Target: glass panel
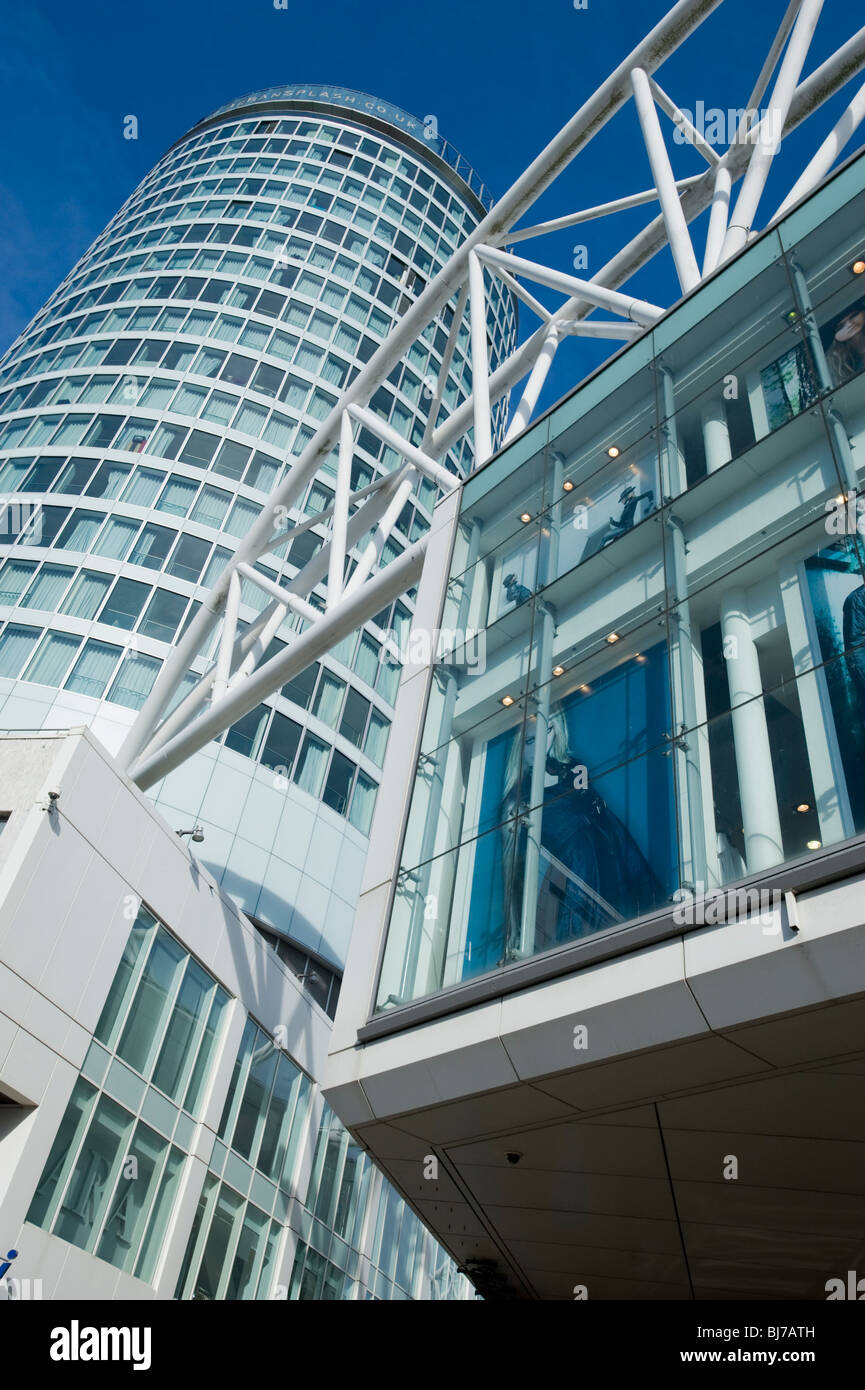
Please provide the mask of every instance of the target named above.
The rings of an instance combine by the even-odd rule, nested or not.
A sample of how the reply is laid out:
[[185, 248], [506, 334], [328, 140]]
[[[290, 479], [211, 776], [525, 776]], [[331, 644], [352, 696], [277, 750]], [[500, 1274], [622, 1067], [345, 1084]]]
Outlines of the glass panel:
[[165, 932], [159, 931], [143, 971], [117, 1047], [117, 1055], [144, 1076], [149, 1075], [149, 1066], [161, 1036], [166, 1008], [176, 986], [186, 955], [178, 943]]
[[212, 1002], [202, 1038], [183, 1104], [185, 1109], [194, 1116], [198, 1114], [210, 1070], [210, 1065], [221, 1029], [229, 1001], [228, 995], [217, 986], [215, 996]]
[[133, 1117], [105, 1095], [98, 1102], [61, 1202], [53, 1227], [54, 1234], [84, 1249], [92, 1248], [120, 1174], [127, 1151], [127, 1144], [134, 1122]]
[[135, 1276], [147, 1282], [152, 1282], [158, 1258], [163, 1248], [168, 1223], [177, 1194], [185, 1157], [181, 1150], [172, 1148], [165, 1166], [158, 1192], [152, 1210], [135, 1269]]
[[75, 1084], [70, 1100], [65, 1111], [27, 1214], [27, 1220], [38, 1226], [50, 1227], [57, 1201], [63, 1190], [83, 1133], [89, 1119], [97, 1094], [96, 1089], [80, 1076]]
[[163, 1162], [169, 1143], [140, 1121], [136, 1126], [134, 1137], [125, 1157], [95, 1255], [126, 1271], [131, 1271], [147, 1218], [159, 1184]]
[[220, 1286], [227, 1257], [234, 1238], [236, 1223], [243, 1205], [243, 1199], [227, 1187], [223, 1186], [217, 1198], [192, 1296], [196, 1300], [213, 1300], [220, 1296]]
[[156, 658], [127, 651], [108, 696], [111, 701], [136, 710], [142, 707], [152, 688], [161, 665], [160, 661]]
[[111, 576], [92, 571], [82, 571], [77, 576], [66, 598], [59, 611], [75, 617], [90, 619], [94, 617], [111, 583]]
[[141, 908], [131, 930], [95, 1031], [95, 1037], [107, 1047], [113, 1046], [116, 1029], [124, 1014], [138, 977], [139, 967], [156, 930], [156, 920], [146, 909]]
[[178, 1100], [181, 1087], [186, 1085], [214, 986], [212, 980], [195, 961], [190, 960], [168, 1025], [160, 1054], [152, 1076], [153, 1084], [174, 1100]]
[[96, 698], [102, 697], [122, 650], [120, 647], [93, 640], [86, 643], [65, 685], [66, 689]]
[[26, 680], [50, 686], [59, 686], [81, 642], [81, 638], [70, 634], [52, 633], [48, 632], [33, 659], [27, 668], [25, 675]]

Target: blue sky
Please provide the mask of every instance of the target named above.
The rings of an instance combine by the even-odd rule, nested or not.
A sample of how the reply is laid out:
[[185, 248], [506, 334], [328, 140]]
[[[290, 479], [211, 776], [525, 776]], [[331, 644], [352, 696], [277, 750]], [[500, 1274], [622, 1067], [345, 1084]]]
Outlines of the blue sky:
[[[0, 247], [0, 352], [17, 335], [155, 161], [198, 118], [246, 91], [284, 82], [332, 82], [373, 92], [423, 116], [435, 114], [440, 132], [458, 146], [496, 194], [500, 194], [667, 8], [667, 0], [588, 0], [587, 9], [574, 9], [574, 0], [436, 0], [436, 4], [328, 0], [276, 9], [272, 0], [147, 0], [147, 5], [85, 0], [70, 4], [31, 0], [0, 12]], [[683, 107], [744, 105], [787, 0], [727, 0], [658, 76]], [[647, 160], [631, 108], [613, 122], [531, 217], [555, 216], [651, 185]], [[648, 219], [646, 208], [547, 239], [550, 262], [572, 271], [573, 246], [586, 244], [590, 274]], [[853, 92], [826, 106], [811, 127], [784, 142], [763, 208], [771, 213]], [[809, 72], [854, 31], [853, 7], [828, 0], [806, 68]], [[557, 396], [597, 361], [598, 347], [581, 342], [550, 382]], [[668, 262], [660, 262], [634, 285], [645, 297], [667, 304], [677, 297]], [[691, 149], [671, 145], [680, 177], [705, 167]], [[138, 116], [139, 139], [123, 140], [123, 117]]]

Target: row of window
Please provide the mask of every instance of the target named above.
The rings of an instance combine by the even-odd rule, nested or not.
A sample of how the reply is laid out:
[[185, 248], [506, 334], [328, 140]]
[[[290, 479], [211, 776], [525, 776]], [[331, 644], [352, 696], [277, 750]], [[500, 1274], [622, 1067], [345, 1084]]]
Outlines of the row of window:
[[[42, 629], [8, 622], [0, 635], [0, 677], [23, 680], [99, 699], [107, 696], [108, 701], [139, 710], [149, 694], [162, 663], [159, 659], [96, 638], [86, 639], [77, 634]], [[275, 786], [287, 787], [290, 781], [349, 820], [363, 834], [368, 835], [378, 784], [349, 757], [287, 716], [262, 703], [230, 727], [223, 738], [225, 746], [273, 770]], [[322, 668], [315, 697], [314, 714], [380, 765], [384, 752], [389, 724], [363, 695]], [[101, 621], [118, 625], [129, 616], [122, 606], [138, 603], [137, 596], [128, 595], [123, 585], [131, 581], [118, 580], [110, 597], [117, 611], [103, 609]], [[180, 699], [195, 679], [190, 674], [176, 699]]]

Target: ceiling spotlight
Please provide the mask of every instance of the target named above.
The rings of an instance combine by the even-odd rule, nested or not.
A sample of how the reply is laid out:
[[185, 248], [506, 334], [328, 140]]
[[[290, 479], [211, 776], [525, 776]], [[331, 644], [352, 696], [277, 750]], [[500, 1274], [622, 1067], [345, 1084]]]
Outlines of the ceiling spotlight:
[[641, 664], [646, 662], [647, 658], [641, 653], [637, 653], [635, 656], [635, 660]]
[[572, 480], [565, 480], [563, 483], [563, 491], [569, 492], [573, 490], [575, 485]]
[[811, 809], [809, 804], [804, 802], [797, 805], [796, 810], [799, 813], [806, 813]]
[[821, 842], [818, 840], [811, 840], [807, 842], [807, 848], [810, 850], [815, 850], [821, 848]]
[[506, 707], [510, 707], [514, 702], [514, 698], [508, 694], [503, 696], [501, 700], [502, 705]]
[[531, 515], [527, 512], [523, 512], [519, 518], [522, 523], [525, 524], [529, 523], [532, 519]]
[[620, 450], [618, 446], [612, 444], [607, 450], [608, 456], [613, 459], [617, 458], [620, 454]]
[[865, 260], [857, 259], [853, 264], [851, 268], [854, 275], [860, 275], [865, 273]]
[[591, 693], [589, 684], [582, 684], [579, 688], [581, 692], [588, 694]]
[[560, 677], [564, 672], [564, 668], [560, 665], [556, 665], [553, 669], [552, 673], [554, 677]]
[[620, 635], [615, 632], [610, 632], [605, 639], [608, 644], [613, 644], [620, 640]]

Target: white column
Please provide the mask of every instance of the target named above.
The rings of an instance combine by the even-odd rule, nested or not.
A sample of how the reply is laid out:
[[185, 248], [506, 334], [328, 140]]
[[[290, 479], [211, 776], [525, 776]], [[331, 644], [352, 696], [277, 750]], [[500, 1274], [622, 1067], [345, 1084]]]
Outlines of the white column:
[[473, 250], [468, 258], [470, 313], [470, 337], [472, 368], [472, 396], [474, 407], [474, 464], [478, 468], [492, 453], [486, 301], [483, 268], [476, 254]]
[[731, 449], [728, 424], [723, 400], [720, 395], [702, 402], [701, 411], [702, 429], [706, 461], [707, 474], [715, 471], [731, 460]]
[[814, 664], [814, 653], [819, 653], [819, 642], [814, 624], [803, 596], [798, 564], [786, 563], [779, 572], [780, 585], [789, 642], [797, 678], [796, 685], [821, 836], [824, 845], [836, 842], [854, 833], [855, 829], [847, 792], [846, 779], [837, 738], [825, 671], [822, 664]]
[[731, 705], [731, 719], [744, 831], [746, 863], [749, 873], [770, 868], [783, 861], [784, 854], [757, 649], [752, 635], [745, 593], [737, 589], [726, 594], [722, 602], [721, 618]]

